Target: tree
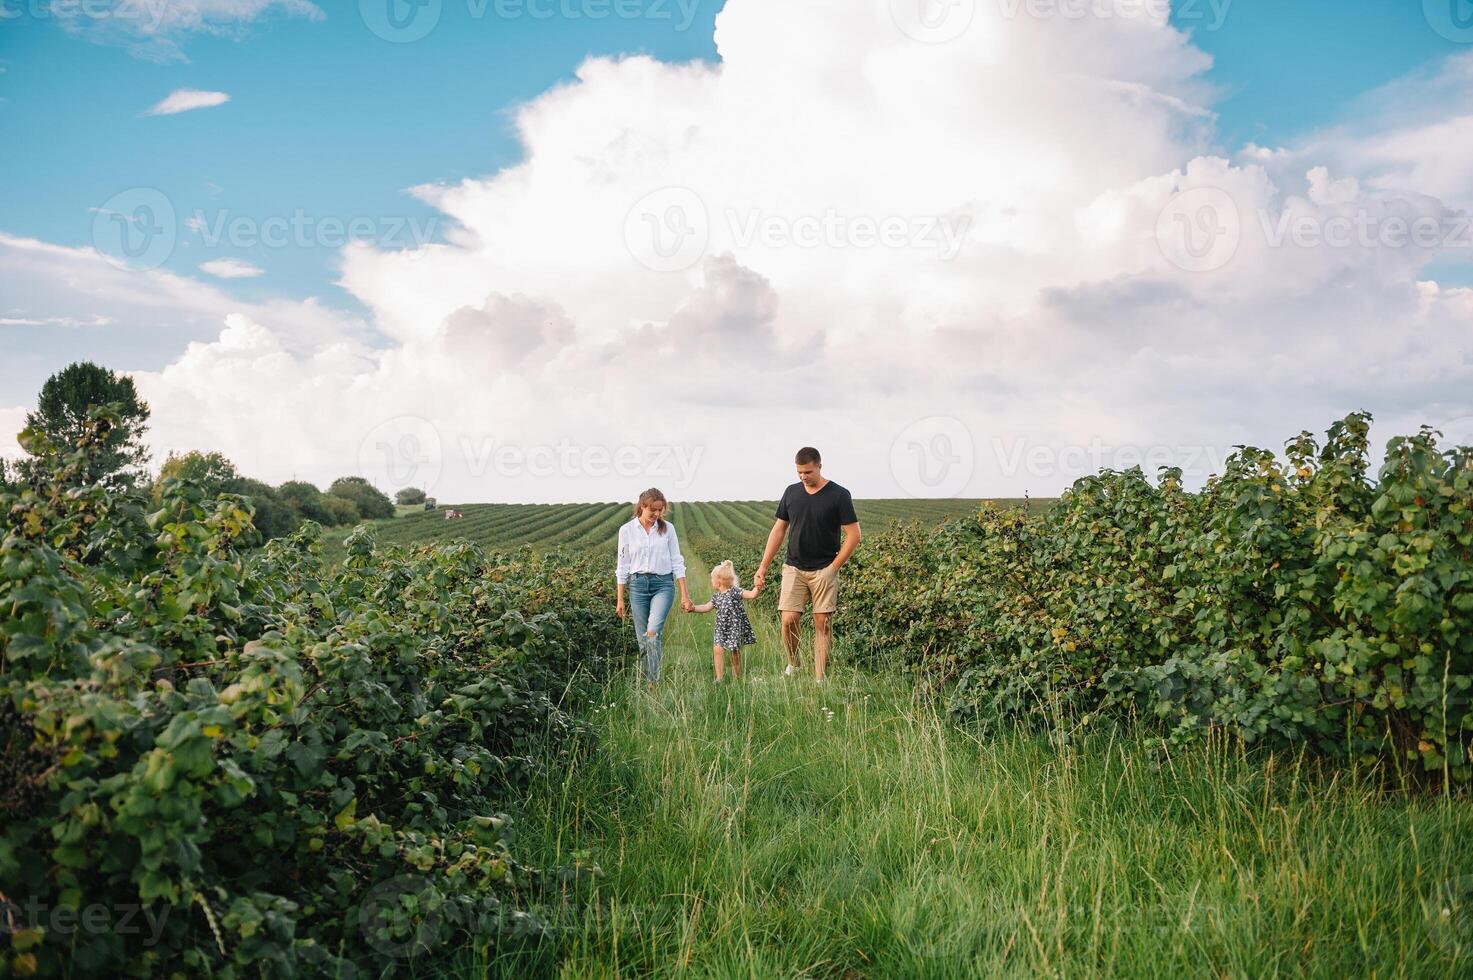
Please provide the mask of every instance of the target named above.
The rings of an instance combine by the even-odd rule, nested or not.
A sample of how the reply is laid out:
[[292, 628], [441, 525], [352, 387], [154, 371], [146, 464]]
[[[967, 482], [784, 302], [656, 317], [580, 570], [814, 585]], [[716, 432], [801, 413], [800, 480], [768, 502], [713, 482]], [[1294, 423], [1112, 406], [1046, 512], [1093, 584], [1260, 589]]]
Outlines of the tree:
[[353, 501], [362, 519], [380, 519], [393, 517], [395, 513], [393, 501], [362, 477], [350, 476], [337, 479], [331, 485], [327, 493]]
[[358, 524], [361, 519], [360, 513], [354, 501], [342, 496], [332, 493], [323, 495], [322, 500], [324, 505], [332, 516], [332, 524], [342, 526]]
[[37, 455], [70, 449], [83, 433], [89, 407], [114, 403], [119, 406], [120, 422], [109, 432], [103, 445], [94, 453], [82, 478], [84, 483], [128, 487], [136, 486], [147, 470], [148, 452], [143, 440], [150, 414], [149, 406], [138, 396], [133, 380], [90, 362], [75, 362], [47, 379], [41, 390], [36, 411], [28, 414], [26, 424], [44, 437], [43, 450], [32, 452]]
[[281, 502], [293, 512], [299, 523], [304, 520], [313, 520], [324, 526], [332, 526], [334, 522], [333, 517], [323, 500], [321, 492], [315, 485], [304, 481], [288, 481], [277, 488], [276, 493]]
[[406, 506], [423, 504], [426, 500], [426, 495], [425, 491], [419, 488], [411, 487], [406, 487], [398, 491], [395, 498], [397, 504]]
[[18, 490], [20, 482], [20, 473], [18, 468], [11, 466], [5, 458], [0, 457], [0, 493]]
[[301, 523], [296, 513], [280, 499], [270, 486], [261, 481], [243, 477], [237, 477], [223, 483], [219, 492], [239, 495], [248, 498], [254, 510], [254, 525], [264, 541], [285, 536], [295, 530]]
[[191, 451], [181, 454], [169, 453], [154, 484], [153, 495], [158, 498], [164, 480], [171, 477], [195, 483], [201, 486], [208, 498], [212, 498], [224, 491], [223, 487], [231, 481], [238, 480], [240, 476], [232, 462], [218, 452]]

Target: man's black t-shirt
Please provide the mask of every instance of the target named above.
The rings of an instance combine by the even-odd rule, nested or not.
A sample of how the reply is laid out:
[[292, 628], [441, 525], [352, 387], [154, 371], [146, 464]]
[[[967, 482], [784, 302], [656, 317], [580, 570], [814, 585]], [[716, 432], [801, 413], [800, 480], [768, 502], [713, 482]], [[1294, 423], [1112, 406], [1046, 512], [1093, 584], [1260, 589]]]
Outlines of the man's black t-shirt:
[[789, 523], [786, 563], [804, 571], [818, 571], [832, 563], [839, 551], [841, 539], [840, 529], [842, 525], [858, 522], [850, 491], [829, 480], [818, 492], [810, 494], [801, 482], [788, 486], [779, 502], [775, 517]]

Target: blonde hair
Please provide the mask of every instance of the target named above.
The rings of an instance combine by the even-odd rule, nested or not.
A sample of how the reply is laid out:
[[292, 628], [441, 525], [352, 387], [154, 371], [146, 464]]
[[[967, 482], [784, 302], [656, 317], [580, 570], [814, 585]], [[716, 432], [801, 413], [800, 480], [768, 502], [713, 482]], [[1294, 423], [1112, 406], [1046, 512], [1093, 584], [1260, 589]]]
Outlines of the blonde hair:
[[718, 578], [729, 578], [731, 585], [727, 588], [740, 586], [740, 582], [731, 560], [726, 560], [710, 568], [710, 578], [713, 589], [718, 588]]

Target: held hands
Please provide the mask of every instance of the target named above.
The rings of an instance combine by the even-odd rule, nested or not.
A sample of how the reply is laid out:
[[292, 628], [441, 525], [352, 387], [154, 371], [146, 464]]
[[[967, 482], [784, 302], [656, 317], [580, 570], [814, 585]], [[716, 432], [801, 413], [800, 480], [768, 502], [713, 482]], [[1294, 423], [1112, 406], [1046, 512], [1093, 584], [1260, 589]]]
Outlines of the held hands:
[[686, 613], [690, 613], [694, 610], [694, 605], [688, 597], [682, 597], [681, 603], [682, 611]]
[[753, 583], [755, 590], [760, 591], [765, 583], [767, 571], [764, 565], [758, 569], [754, 575]]

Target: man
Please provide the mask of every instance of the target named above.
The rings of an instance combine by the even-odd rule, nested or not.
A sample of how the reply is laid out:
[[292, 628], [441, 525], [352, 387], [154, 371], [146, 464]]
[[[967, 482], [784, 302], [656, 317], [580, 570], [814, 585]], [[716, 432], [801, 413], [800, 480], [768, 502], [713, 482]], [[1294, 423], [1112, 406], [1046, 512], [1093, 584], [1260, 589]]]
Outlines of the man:
[[822, 475], [820, 453], [812, 447], [804, 447], [794, 456], [799, 480], [784, 490], [754, 583], [758, 586], [764, 585], [767, 571], [786, 535], [788, 544], [779, 601], [784, 642], [789, 662], [784, 675], [795, 675], [801, 667], [798, 655], [802, 613], [811, 601], [815, 634], [814, 653], [815, 680], [823, 682], [832, 639], [831, 622], [837, 607], [838, 572], [860, 543], [860, 527], [850, 492]]

